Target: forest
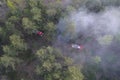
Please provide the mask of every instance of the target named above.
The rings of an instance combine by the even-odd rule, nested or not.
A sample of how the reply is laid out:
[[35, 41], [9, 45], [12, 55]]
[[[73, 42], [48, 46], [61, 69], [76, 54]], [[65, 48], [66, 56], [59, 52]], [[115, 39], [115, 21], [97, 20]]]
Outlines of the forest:
[[120, 80], [120, 57], [119, 59], [120, 53], [120, 0], [0, 0], [0, 80]]

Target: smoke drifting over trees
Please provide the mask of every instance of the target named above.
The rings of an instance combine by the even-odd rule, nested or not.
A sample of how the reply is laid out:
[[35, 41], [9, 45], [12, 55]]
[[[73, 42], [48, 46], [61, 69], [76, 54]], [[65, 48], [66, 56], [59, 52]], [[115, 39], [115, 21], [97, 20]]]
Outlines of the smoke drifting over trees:
[[[40, 80], [120, 80], [120, 58], [119, 60], [120, 52], [120, 11], [120, 1], [118, 0], [61, 0], [2, 0], [0, 4], [0, 62], [0, 80]], [[77, 49], [72, 47], [72, 45], [82, 46], [82, 49]], [[39, 36], [37, 32], [42, 32], [44, 35]]]
[[[88, 65], [84, 70], [88, 71], [89, 74], [90, 67], [92, 67], [93, 70], [96, 65], [96, 68], [100, 68], [92, 72], [91, 70], [90, 72], [91, 76], [93, 74], [97, 75], [94, 77], [90, 79], [93, 80], [102, 80], [103, 74], [106, 79], [113, 80], [120, 79], [119, 75], [120, 69], [119, 71], [120, 64], [119, 62], [120, 60], [118, 56], [120, 56], [120, 43], [119, 45], [120, 29], [120, 7], [117, 7], [114, 5], [118, 3], [109, 1], [107, 2], [101, 1], [99, 5], [97, 5], [98, 3], [95, 4], [92, 0], [90, 4], [89, 2], [89, 6], [83, 7], [85, 6], [81, 6], [78, 10], [74, 11], [71, 12], [67, 17], [63, 18], [61, 18], [57, 27], [58, 29], [62, 33], [58, 36], [58, 40], [63, 41], [62, 44], [65, 46], [67, 42], [69, 42], [71, 39], [74, 43], [78, 44], [82, 44], [84, 46], [85, 50], [86, 51], [82, 51], [74, 52], [75, 51], [69, 52], [71, 51], [62, 49], [69, 54], [75, 61], [75, 63], [79, 64], [83, 63], [81, 61], [87, 65]], [[91, 77], [90, 75], [86, 78], [90, 78]], [[82, 72], [85, 72], [85, 75], [87, 75], [86, 72], [84, 71]], [[100, 70], [101, 70], [101, 72], [97, 71]], [[109, 4], [109, 5], [106, 4], [110, 3]], [[82, 37], [79, 36], [83, 35], [82, 36]], [[97, 65], [96, 63], [97, 61]], [[98, 77], [99, 75], [99, 79]], [[103, 5], [105, 6], [102, 6]], [[90, 38], [92, 39], [89, 39]], [[89, 40], [86, 40], [87, 39]], [[94, 73], [95, 72], [97, 73]]]

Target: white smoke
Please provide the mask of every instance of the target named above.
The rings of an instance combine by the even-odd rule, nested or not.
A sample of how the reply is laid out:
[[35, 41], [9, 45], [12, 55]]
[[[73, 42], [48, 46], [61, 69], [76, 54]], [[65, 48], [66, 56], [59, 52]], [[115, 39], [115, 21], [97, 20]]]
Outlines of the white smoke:
[[[110, 38], [114, 38], [112, 37], [119, 33], [120, 27], [120, 8], [116, 8], [110, 7], [108, 8], [107, 8], [103, 11], [99, 13], [88, 12], [85, 8], [84, 10], [82, 9], [81, 9], [78, 11], [71, 13], [69, 17], [67, 19], [65, 18], [66, 19], [61, 19], [61, 20], [58, 26], [58, 28], [63, 34], [66, 31], [67, 36], [63, 36], [66, 38], [66, 37], [68, 38], [72, 37], [75, 38], [75, 37], [80, 35], [81, 33], [85, 35], [88, 35], [93, 36], [98, 40], [105, 40], [107, 37], [109, 40], [113, 40]], [[73, 31], [69, 30], [71, 31], [70, 33], [68, 29], [71, 28], [72, 30]], [[68, 24], [72, 24], [71, 23], [75, 25], [71, 26]], [[77, 36], [74, 36], [73, 37], [72, 33], [75, 33], [73, 34]], [[108, 37], [105, 36], [108, 35]], [[101, 38], [104, 37], [103, 39]], [[69, 33], [69, 37], [68, 35]]]
[[[78, 11], [70, 13], [70, 15], [64, 18], [60, 19], [59, 23], [57, 26], [58, 30], [61, 32], [58, 37], [59, 38], [58, 42], [61, 41], [60, 45], [63, 46], [60, 48], [64, 48], [63, 51], [66, 54], [71, 55], [75, 62], [78, 63], [83, 64], [87, 61], [89, 63], [93, 63], [94, 61], [98, 63], [99, 62], [101, 62], [101, 65], [100, 65], [103, 69], [105, 73], [108, 77], [111, 77], [111, 80], [116, 76], [118, 77], [118, 75], [111, 76], [109, 75], [116, 74], [117, 72], [113, 70], [118, 70], [118, 67], [120, 67], [120, 64], [118, 56], [120, 56], [119, 51], [120, 53], [120, 34], [120, 8], [118, 7], [111, 7], [109, 6], [99, 12], [95, 13], [96, 12], [91, 12], [84, 8], [78, 10]], [[82, 46], [83, 45], [85, 49], [85, 51], [75, 51], [77, 50], [72, 51], [66, 50], [69, 48], [64, 46], [70, 45], [69, 43], [65, 43], [72, 39], [76, 42], [75, 43], [81, 44], [82, 40], [83, 42]], [[86, 37], [87, 38], [90, 37], [94, 38], [94, 40], [86, 41]], [[78, 37], [81, 35], [85, 36], [82, 39]], [[109, 72], [112, 71], [114, 72]], [[109, 70], [110, 69], [112, 70]]]

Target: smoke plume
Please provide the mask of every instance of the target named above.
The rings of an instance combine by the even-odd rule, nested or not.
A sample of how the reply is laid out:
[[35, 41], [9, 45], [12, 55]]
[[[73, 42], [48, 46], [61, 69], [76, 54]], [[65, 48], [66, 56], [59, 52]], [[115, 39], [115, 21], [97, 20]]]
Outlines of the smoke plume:
[[[92, 64], [95, 63], [100, 63], [100, 67], [102, 68], [104, 73], [106, 76], [111, 78], [111, 80], [115, 77], [117, 76], [117, 79], [120, 78], [118, 75], [118, 72], [120, 72], [119, 68], [120, 66], [120, 60], [118, 56], [120, 56], [120, 35], [119, 36], [120, 32], [120, 8], [118, 7], [112, 7], [108, 6], [110, 7], [106, 7], [102, 10], [98, 12], [92, 12], [85, 8], [81, 8], [77, 11], [70, 13], [67, 17], [60, 19], [59, 23], [57, 26], [57, 27], [59, 31], [59, 35], [57, 41], [60, 43], [61, 49], [64, 53], [68, 55], [74, 59], [75, 63], [85, 64], [86, 63]], [[72, 44], [71, 43], [83, 45], [84, 46], [84, 50], [83, 51], [73, 50], [73, 49], [67, 46]], [[71, 41], [72, 39], [72, 43]], [[114, 76], [111, 76], [112, 75]]]

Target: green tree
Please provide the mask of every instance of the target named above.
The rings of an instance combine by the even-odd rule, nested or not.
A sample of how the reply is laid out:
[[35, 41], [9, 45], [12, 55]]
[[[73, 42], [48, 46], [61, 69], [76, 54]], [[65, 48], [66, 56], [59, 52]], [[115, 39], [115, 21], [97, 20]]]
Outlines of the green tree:
[[71, 59], [65, 57], [61, 55], [61, 53], [55, 49], [51, 47], [46, 47], [48, 48], [43, 48], [37, 51], [36, 56], [38, 60], [38, 62], [36, 66], [36, 70], [35, 70], [39, 77], [40, 75], [41, 79], [43, 77], [44, 80], [83, 80], [83, 76], [81, 72], [77, 67], [73, 66], [72, 67], [72, 63]]
[[33, 15], [33, 20], [40, 21], [41, 21], [42, 16], [41, 15], [41, 9], [37, 7], [33, 7], [31, 10], [31, 12]]
[[20, 50], [26, 50], [27, 48], [27, 46], [23, 39], [20, 38], [20, 36], [14, 34], [10, 36], [10, 38], [11, 46], [12, 46], [17, 49]]
[[0, 59], [0, 64], [5, 66], [5, 68], [12, 67], [14, 69], [15, 69], [16, 59], [12, 57], [4, 55], [4, 57], [3, 55]]
[[[83, 76], [80, 70], [80, 69], [73, 65], [73, 63], [72, 59], [67, 57], [63, 56], [61, 52], [55, 48], [51, 47], [43, 47], [43, 45], [46, 46], [52, 46], [52, 45], [48, 43], [52, 43], [56, 36], [55, 37], [56, 31], [56, 24], [58, 24], [58, 22], [61, 16], [63, 17], [64, 11], [63, 4], [62, 0], [50, 1], [50, 3], [46, 5], [45, 0], [6, 0], [6, 5], [7, 3], [9, 10], [10, 8], [9, 12], [6, 17], [6, 21], [3, 23], [5, 24], [0, 27], [0, 49], [2, 46], [3, 53], [0, 57], [0, 72], [6, 72], [5, 73], [1, 73], [6, 76], [11, 80], [40, 80], [38, 79], [45, 80], [83, 80]], [[43, 31], [44, 35], [43, 36], [39, 36], [35, 33], [38, 31]], [[67, 31], [72, 33], [72, 30]], [[70, 24], [69, 26], [70, 26], [74, 26]], [[71, 28], [74, 29], [73, 27]]]
[[23, 26], [24, 30], [28, 32], [28, 34], [32, 34], [34, 30], [38, 29], [37, 28], [33, 22], [29, 20], [31, 19], [27, 18], [23, 18], [22, 21]]

